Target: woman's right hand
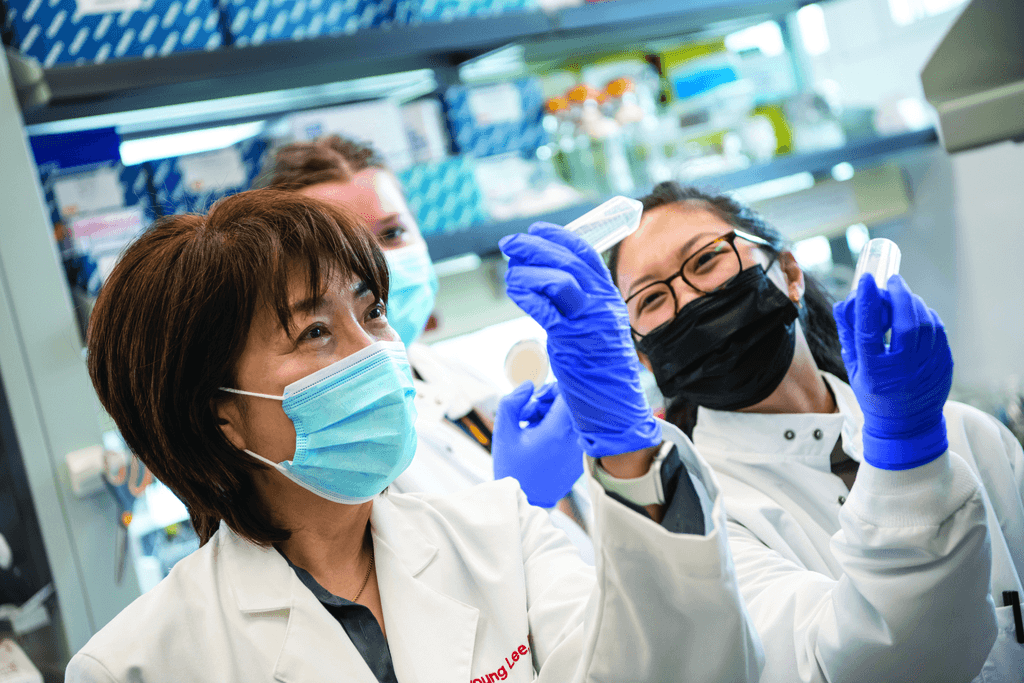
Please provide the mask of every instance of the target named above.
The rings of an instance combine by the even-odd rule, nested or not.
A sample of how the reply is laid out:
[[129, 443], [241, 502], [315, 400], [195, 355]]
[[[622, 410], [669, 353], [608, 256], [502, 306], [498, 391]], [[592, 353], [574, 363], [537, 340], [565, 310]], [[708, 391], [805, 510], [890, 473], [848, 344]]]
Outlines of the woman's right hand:
[[510, 259], [506, 279], [508, 296], [544, 328], [547, 334], [547, 347], [552, 369], [579, 432], [583, 449], [590, 457], [603, 457], [644, 451], [661, 443], [661, 427], [653, 416], [640, 382], [640, 366], [630, 331], [628, 313], [622, 298], [601, 258], [585, 241], [563, 228], [550, 224], [534, 223], [526, 235], [518, 234], [503, 238], [499, 246]]
[[[865, 460], [876, 467], [889, 470], [903, 470], [923, 465], [941, 456], [948, 448], [943, 409], [952, 385], [953, 361], [943, 325], [937, 314], [909, 290], [904, 280], [896, 274], [890, 278], [886, 290], [878, 290], [872, 275], [865, 275], [858, 284], [856, 292], [833, 307], [842, 347], [842, 355], [852, 387], [864, 415], [863, 439]], [[886, 349], [883, 335], [892, 327], [891, 345]]]

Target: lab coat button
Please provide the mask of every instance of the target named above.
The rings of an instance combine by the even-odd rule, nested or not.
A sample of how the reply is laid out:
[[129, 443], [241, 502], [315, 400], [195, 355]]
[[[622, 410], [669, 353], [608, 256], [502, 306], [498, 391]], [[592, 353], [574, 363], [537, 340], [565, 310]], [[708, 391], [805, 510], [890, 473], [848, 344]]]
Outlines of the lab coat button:
[[841, 495], [838, 497], [838, 501], [839, 505], [843, 505], [846, 501], [846, 497]]
[[793, 440], [795, 438], [795, 434], [793, 430], [787, 430], [784, 434], [785, 439], [789, 440]]
[[813, 433], [814, 438], [817, 440], [821, 440], [823, 436], [823, 433], [821, 429], [815, 429]]

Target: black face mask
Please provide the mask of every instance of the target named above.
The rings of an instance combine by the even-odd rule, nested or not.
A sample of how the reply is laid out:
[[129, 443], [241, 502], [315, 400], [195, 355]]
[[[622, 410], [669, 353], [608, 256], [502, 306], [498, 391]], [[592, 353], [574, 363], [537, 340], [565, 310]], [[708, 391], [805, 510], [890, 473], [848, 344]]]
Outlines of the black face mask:
[[795, 352], [795, 320], [798, 316], [798, 309], [767, 276], [762, 266], [754, 266], [741, 272], [721, 289], [698, 298], [683, 306], [675, 318], [652, 331], [636, 344], [637, 348], [649, 357], [660, 392], [667, 398], [683, 398], [698, 405], [717, 410], [735, 410], [753, 405], [765, 399], [778, 387], [789, 368]]

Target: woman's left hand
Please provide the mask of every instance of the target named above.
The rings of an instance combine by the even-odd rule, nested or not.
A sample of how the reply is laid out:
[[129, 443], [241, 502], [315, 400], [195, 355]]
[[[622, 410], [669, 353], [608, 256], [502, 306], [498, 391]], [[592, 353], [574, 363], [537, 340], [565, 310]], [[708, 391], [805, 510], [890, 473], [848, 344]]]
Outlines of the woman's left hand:
[[544, 223], [534, 223], [527, 233], [504, 237], [499, 246], [510, 260], [506, 278], [508, 295], [546, 330], [548, 351], [553, 371], [576, 425], [584, 451], [593, 458], [643, 451], [661, 443], [661, 426], [654, 418], [640, 382], [640, 365], [631, 335], [627, 309], [601, 258], [585, 241], [561, 227]]
[[565, 401], [559, 393], [557, 384], [548, 384], [534, 392], [532, 383], [527, 381], [500, 401], [497, 413], [491, 448], [495, 479], [510, 476], [518, 480], [530, 504], [546, 508], [554, 507], [569, 491], [583, 473], [583, 461], [574, 426]]

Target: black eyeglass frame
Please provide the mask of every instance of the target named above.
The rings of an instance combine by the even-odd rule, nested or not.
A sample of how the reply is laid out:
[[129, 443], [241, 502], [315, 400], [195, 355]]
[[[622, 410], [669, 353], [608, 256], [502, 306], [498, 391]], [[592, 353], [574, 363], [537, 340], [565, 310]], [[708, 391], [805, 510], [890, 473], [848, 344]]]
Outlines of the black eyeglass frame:
[[[778, 248], [769, 241], [765, 239], [735, 228], [729, 232], [714, 239], [697, 249], [684, 260], [678, 271], [666, 279], [649, 283], [624, 300], [628, 308], [629, 302], [644, 292], [654, 287], [663, 285], [667, 288], [673, 299], [673, 318], [679, 313], [679, 302], [671, 282], [678, 277], [684, 281], [689, 287], [703, 295], [709, 294], [723, 288], [737, 276], [734, 276], [714, 289], [706, 291], [696, 286], [687, 279], [684, 273], [688, 263], [707, 249], [718, 242], [727, 242], [736, 256], [738, 267], [737, 275], [742, 272], [742, 260], [734, 241], [738, 237], [759, 246], [767, 247], [772, 250], [772, 256], [764, 271], [769, 270], [778, 258], [779, 252]], [[639, 333], [630, 325], [631, 332], [635, 341], [643, 338], [648, 335]]]

